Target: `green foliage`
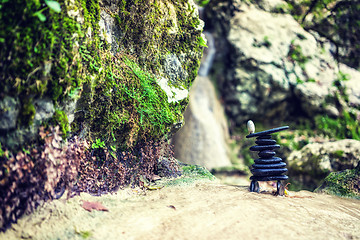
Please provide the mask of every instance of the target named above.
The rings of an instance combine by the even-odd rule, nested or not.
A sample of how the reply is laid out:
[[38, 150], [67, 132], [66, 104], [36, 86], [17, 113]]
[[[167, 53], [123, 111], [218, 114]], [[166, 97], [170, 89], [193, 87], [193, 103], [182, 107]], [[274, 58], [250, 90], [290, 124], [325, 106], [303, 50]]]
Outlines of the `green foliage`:
[[211, 0], [198, 0], [194, 1], [200, 6], [203, 7], [207, 5], [210, 1]]
[[2, 144], [0, 142], [0, 157], [3, 157], [5, 154], [5, 152], [2, 148]]
[[88, 239], [89, 238], [93, 235], [92, 232], [88, 231], [81, 231], [76, 233], [78, 234], [84, 239]]
[[156, 82], [155, 76], [145, 71], [133, 60], [125, 56], [115, 62], [110, 61], [111, 59], [98, 63], [100, 68], [106, 68], [100, 74], [101, 78], [96, 81], [94, 89], [93, 102], [90, 107], [89, 116], [87, 118], [91, 119], [91, 129], [93, 138], [102, 138], [107, 145], [115, 145], [122, 148], [126, 146], [130, 147], [140, 139], [158, 139], [164, 136], [168, 132], [171, 125], [182, 117], [182, 112], [184, 108], [181, 103], [169, 103], [166, 94]]
[[65, 112], [57, 109], [56, 111], [55, 109], [55, 113], [51, 121], [54, 125], [59, 125], [62, 133], [63, 138], [66, 138], [67, 134], [68, 133], [70, 129], [69, 128], [69, 124], [67, 116]]
[[346, 101], [347, 103], [348, 101], [348, 95], [346, 93], [346, 86], [342, 83], [345, 81], [351, 80], [350, 79], [350, 75], [348, 74], [342, 73], [344, 72], [339, 71], [337, 77], [338, 78], [334, 80], [333, 85], [334, 86], [338, 89], [338, 92], [339, 96], [337, 97], [340, 97]]
[[93, 149], [105, 148], [106, 147], [104, 141], [99, 140], [101, 139], [96, 139], [96, 140], [91, 146], [92, 150]]
[[199, 39], [199, 45], [203, 47], [207, 47], [206, 48], [208, 47], [206, 43], [208, 42], [201, 36], [197, 38]]
[[[61, 9], [60, 5], [57, 1], [53, 1], [45, 0], [45, 4], [52, 10], [58, 13], [60, 13]], [[46, 21], [46, 17], [42, 12], [48, 8], [44, 8], [34, 13], [33, 16], [37, 16], [39, 19], [39, 20], [43, 22]]]
[[[343, 109], [341, 111], [341, 117], [337, 118], [332, 118], [326, 115], [324, 116], [320, 115], [315, 117], [316, 127], [323, 133], [331, 137], [338, 139], [350, 138], [353, 139], [360, 140], [360, 131], [359, 120], [357, 114], [350, 111], [350, 112]], [[333, 85], [337, 88], [338, 92], [336, 92], [335, 97], [337, 98], [334, 100], [338, 102], [343, 101], [348, 102], [348, 96], [346, 92], [346, 88], [343, 82], [350, 79], [349, 75], [339, 71], [337, 79], [333, 81]]]
[[292, 131], [287, 131], [279, 132], [278, 134], [274, 134], [274, 139], [281, 145], [290, 149], [290, 151], [296, 150], [300, 150], [303, 147], [309, 143], [309, 137], [308, 130], [294, 130]]
[[356, 115], [350, 112], [343, 111], [342, 117], [338, 118], [332, 118], [326, 115], [324, 116], [319, 115], [315, 117], [315, 122], [317, 127], [319, 131], [330, 137], [337, 139], [342, 139], [349, 138], [353, 139], [360, 140], [360, 127], [359, 122]]

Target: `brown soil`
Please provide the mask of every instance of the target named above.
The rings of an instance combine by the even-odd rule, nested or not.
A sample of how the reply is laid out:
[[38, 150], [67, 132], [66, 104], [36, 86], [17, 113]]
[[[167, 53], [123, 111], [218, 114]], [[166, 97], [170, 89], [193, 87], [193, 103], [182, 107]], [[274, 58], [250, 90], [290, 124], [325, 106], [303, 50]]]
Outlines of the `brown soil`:
[[[93, 239], [360, 239], [360, 201], [304, 191], [298, 192], [291, 192], [289, 197], [280, 197], [274, 196], [268, 192], [262, 193], [250, 193], [246, 186], [234, 186], [224, 185], [217, 182], [197, 182], [189, 185], [167, 187], [157, 190], [144, 192], [132, 189], [127, 189], [119, 191], [115, 194], [96, 197], [84, 194], [68, 200], [62, 199], [51, 202], [40, 208], [33, 215], [23, 217], [6, 232], [0, 234], [0, 239]], [[96, 211], [88, 212], [81, 207], [83, 200], [100, 202], [110, 210], [106, 212]]]

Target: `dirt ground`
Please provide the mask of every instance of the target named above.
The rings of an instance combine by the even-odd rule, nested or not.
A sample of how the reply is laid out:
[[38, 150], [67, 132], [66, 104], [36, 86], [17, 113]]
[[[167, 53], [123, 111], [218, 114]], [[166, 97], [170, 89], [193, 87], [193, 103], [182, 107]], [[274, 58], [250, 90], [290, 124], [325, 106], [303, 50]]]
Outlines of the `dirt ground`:
[[[53, 201], [40, 208], [33, 215], [23, 217], [5, 233], [0, 233], [0, 239], [147, 239], [328, 239], [360, 239], [360, 201], [304, 191], [298, 192], [290, 192], [290, 196], [286, 197], [273, 196], [268, 192], [258, 194], [249, 192], [247, 186], [231, 186], [222, 184], [216, 181], [200, 181], [187, 185], [167, 187], [157, 190], [144, 192], [132, 189], [121, 190], [116, 193], [98, 197], [83, 194], [68, 200], [62, 199]], [[101, 202], [109, 211], [96, 211], [88, 212], [81, 207], [83, 200]]]

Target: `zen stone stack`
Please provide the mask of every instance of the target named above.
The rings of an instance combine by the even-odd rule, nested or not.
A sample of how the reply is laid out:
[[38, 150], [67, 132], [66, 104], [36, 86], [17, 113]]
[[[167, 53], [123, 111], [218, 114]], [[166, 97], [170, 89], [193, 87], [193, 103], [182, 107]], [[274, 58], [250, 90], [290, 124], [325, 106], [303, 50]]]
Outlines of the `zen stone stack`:
[[259, 192], [259, 185], [258, 181], [277, 181], [277, 195], [284, 195], [284, 187], [281, 181], [283, 180], [287, 180], [288, 176], [284, 175], [287, 171], [286, 164], [281, 158], [275, 157], [276, 153], [274, 150], [280, 148], [280, 144], [279, 146], [274, 139], [271, 139], [271, 134], [277, 132], [285, 130], [289, 128], [289, 126], [284, 126], [282, 127], [274, 128], [272, 129], [250, 134], [245, 137], [248, 138], [257, 137], [255, 142], [257, 145], [250, 147], [250, 151], [258, 151], [259, 158], [255, 160], [251, 170], [253, 176], [250, 177], [251, 182], [250, 189], [251, 192]]

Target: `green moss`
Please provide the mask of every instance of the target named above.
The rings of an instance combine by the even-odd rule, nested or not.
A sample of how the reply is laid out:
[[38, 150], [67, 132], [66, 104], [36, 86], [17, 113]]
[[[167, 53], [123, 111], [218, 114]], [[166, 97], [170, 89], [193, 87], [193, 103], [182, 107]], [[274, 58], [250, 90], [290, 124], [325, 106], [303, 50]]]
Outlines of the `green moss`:
[[192, 184], [198, 181], [212, 181], [216, 179], [216, 177], [209, 172], [206, 168], [196, 165], [186, 165], [182, 167], [182, 176], [175, 179], [165, 180], [160, 182], [166, 186], [170, 186], [185, 185]]
[[339, 172], [333, 172], [328, 175], [325, 179], [323, 184], [318, 188], [315, 191], [328, 193], [340, 196], [355, 198], [360, 199], [360, 190], [358, 184], [360, 180], [360, 173], [358, 169], [349, 169]]
[[64, 138], [66, 137], [70, 129], [69, 128], [69, 124], [67, 116], [65, 112], [60, 110], [56, 110], [51, 122], [55, 125], [59, 125]]
[[298, 63], [302, 70], [305, 70], [305, 64], [312, 58], [309, 56], [305, 56], [300, 45], [295, 43], [295, 42], [293, 39], [292, 41], [289, 49], [288, 56], [292, 61]]
[[2, 144], [0, 142], [0, 157], [3, 157], [5, 154], [5, 152], [2, 148]]
[[[197, 10], [186, 3], [177, 4], [170, 1], [119, 1], [119, 12], [109, 13], [116, 18], [121, 35], [117, 42], [120, 47], [115, 57], [110, 51], [110, 46], [99, 38], [100, 5], [98, 0], [59, 1], [61, 8], [60, 14], [45, 7], [40, 0], [25, 1], [16, 0], [3, 3], [0, 10], [0, 57], [7, 60], [0, 65], [1, 79], [0, 85], [5, 95], [20, 96], [30, 102], [34, 98], [50, 97], [56, 104], [74, 96], [74, 92], [83, 91], [78, 105], [81, 109], [76, 116], [72, 126], [73, 132], [78, 132], [86, 126], [89, 139], [102, 139], [106, 144], [112, 146], [115, 142], [117, 147], [131, 146], [140, 139], [153, 139], [160, 138], [169, 131], [173, 123], [180, 121], [187, 104], [188, 98], [176, 103], [168, 103], [166, 95], [156, 83], [156, 76], [161, 78], [164, 73], [164, 61], [169, 54], [176, 55], [181, 62], [183, 70], [188, 73], [187, 78], [175, 83], [188, 89], [197, 74], [203, 47], [200, 39], [201, 31], [198, 27], [199, 19], [192, 13]], [[57, 111], [51, 123], [60, 125], [64, 134], [69, 132], [68, 121], [64, 112]], [[22, 121], [31, 123], [34, 115], [30, 105], [23, 102]], [[67, 14], [69, 10], [80, 11], [80, 16], [72, 18]], [[41, 21], [34, 13], [41, 10], [47, 20]], [[75, 19], [83, 15], [84, 21], [80, 26]]]
[[325, 116], [321, 115], [316, 116], [315, 119], [316, 125], [320, 132], [330, 137], [337, 139], [342, 139], [349, 138], [353, 139], [360, 140], [360, 127], [359, 122], [356, 115], [350, 112], [343, 111], [343, 116], [339, 118], [332, 118], [326, 115]]
[[94, 89], [97, 94], [93, 96], [93, 103], [90, 108], [92, 137], [94, 139], [106, 136], [105, 141], [108, 144], [120, 147], [133, 145], [140, 139], [158, 139], [165, 135], [173, 123], [181, 119], [184, 106], [183, 102], [175, 103], [168, 103], [166, 94], [156, 82], [154, 75], [144, 71], [132, 60], [126, 57], [123, 57], [120, 65], [113, 64], [109, 61], [106, 69], [103, 73], [104, 76], [98, 80]]
[[[25, 2], [18, 0], [4, 2], [0, 11], [0, 38], [6, 39], [0, 42], [0, 58], [4, 60], [0, 66], [1, 77], [0, 86], [4, 95], [19, 95], [24, 99], [31, 99], [35, 97], [48, 96], [56, 101], [64, 98], [70, 89], [81, 85], [81, 78], [78, 77], [81, 66], [78, 59], [73, 51], [75, 42], [79, 41], [81, 34], [81, 29], [79, 24], [74, 20], [68, 17], [67, 12], [67, 6], [61, 2], [61, 12], [59, 13], [44, 7], [40, 1], [33, 0]], [[29, 105], [24, 101], [22, 106], [21, 121], [31, 123], [33, 115], [33, 108], [29, 109]], [[41, 10], [46, 19], [45, 21], [41, 21], [34, 13]]]
[[189, 176], [201, 178], [205, 178], [210, 180], [214, 180], [215, 178], [206, 168], [196, 165], [185, 165], [187, 166], [183, 166], [182, 170], [184, 175]]
[[19, 118], [20, 120], [20, 124], [24, 126], [27, 126], [32, 124], [35, 116], [36, 111], [34, 105], [33, 105], [31, 100], [27, 101], [24, 101], [23, 105], [22, 103], [21, 115], [20, 113], [21, 117]]
[[[138, 61], [139, 65], [152, 72], [158, 74], [163, 62], [168, 54], [174, 54], [178, 56], [186, 54], [187, 62], [182, 62], [184, 71], [190, 73], [183, 85], [187, 90], [195, 78], [199, 65], [199, 61], [203, 48], [202, 43], [199, 39], [202, 31], [197, 28], [200, 20], [191, 13], [197, 9], [192, 9], [188, 3], [183, 5], [177, 4], [173, 5], [172, 1], [123, 1], [118, 4], [120, 10], [116, 18], [124, 36], [121, 40], [121, 43], [124, 47], [124, 51], [128, 53], [135, 53], [138, 57]], [[131, 14], [136, 10], [139, 14]]]

